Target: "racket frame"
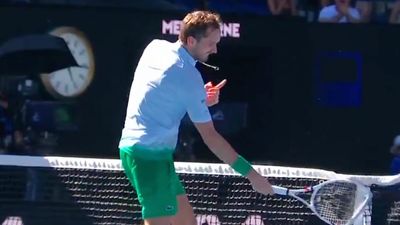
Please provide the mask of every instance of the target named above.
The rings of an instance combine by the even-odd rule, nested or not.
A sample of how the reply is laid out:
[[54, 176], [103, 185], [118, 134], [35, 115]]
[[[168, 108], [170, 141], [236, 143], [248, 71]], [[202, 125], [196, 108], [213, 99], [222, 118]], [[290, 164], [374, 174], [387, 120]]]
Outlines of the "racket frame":
[[[319, 218], [328, 224], [335, 225], [339, 225], [339, 224], [333, 224], [329, 221], [321, 216], [316, 210], [314, 206], [314, 202], [316, 197], [317, 191], [322, 188], [322, 187], [332, 183], [343, 182], [351, 183], [357, 185], [357, 192], [362, 194], [363, 200], [360, 202], [355, 199], [357, 205], [354, 211], [352, 217], [348, 221], [348, 222], [344, 224], [340, 224], [341, 225], [350, 225], [363, 211], [372, 197], [372, 194], [368, 187], [358, 182], [347, 179], [334, 179], [326, 181], [314, 186], [308, 186], [302, 189], [290, 189], [274, 185], [272, 186], [275, 193], [276, 194], [284, 196], [290, 196], [298, 200], [304, 204]], [[304, 199], [297, 195], [301, 194], [310, 193], [312, 193], [310, 198], [310, 202], [308, 202]]]

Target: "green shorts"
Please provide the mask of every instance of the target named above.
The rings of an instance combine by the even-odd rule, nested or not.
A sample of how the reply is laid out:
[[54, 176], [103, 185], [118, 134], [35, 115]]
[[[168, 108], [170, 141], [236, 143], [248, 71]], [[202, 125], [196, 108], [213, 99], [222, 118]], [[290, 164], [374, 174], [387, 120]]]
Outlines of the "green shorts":
[[175, 171], [172, 155], [166, 159], [151, 159], [139, 157], [132, 153], [135, 147], [122, 147], [120, 150], [120, 156], [125, 173], [137, 194], [139, 202], [142, 207], [142, 215], [143, 219], [163, 217], [176, 215], [178, 210], [177, 197], [179, 195], [185, 194], [184, 188], [179, 180], [179, 178]]

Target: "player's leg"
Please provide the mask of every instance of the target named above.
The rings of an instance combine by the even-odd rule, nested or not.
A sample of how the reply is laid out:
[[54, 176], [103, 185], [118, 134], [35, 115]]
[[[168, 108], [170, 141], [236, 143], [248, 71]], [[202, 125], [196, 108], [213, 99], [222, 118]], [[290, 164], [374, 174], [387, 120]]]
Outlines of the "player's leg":
[[197, 224], [193, 210], [193, 209], [189, 202], [188, 198], [186, 194], [182, 194], [182, 195], [177, 196], [178, 204], [178, 211], [176, 215], [172, 218], [172, 225], [195, 225]]
[[144, 221], [144, 225], [170, 225], [171, 223], [171, 217], [161, 217], [163, 218], [159, 218], [145, 219]]
[[197, 224], [193, 210], [193, 209], [190, 203], [186, 194], [186, 192], [182, 184], [179, 179], [179, 176], [176, 174], [174, 164], [172, 160], [171, 162], [171, 167], [170, 165], [171, 171], [170, 170], [171, 176], [171, 181], [174, 187], [177, 200], [178, 204], [178, 209], [177, 214], [173, 217], [172, 218], [172, 225], [195, 225]]
[[178, 205], [176, 195], [176, 190], [171, 177], [170, 166], [172, 159], [171, 155], [171, 159], [153, 160], [145, 159], [126, 153], [130, 151], [125, 151], [121, 150], [120, 154], [123, 168], [128, 178], [136, 192], [139, 202], [142, 207], [142, 216], [145, 225], [170, 225], [172, 216], [176, 215], [178, 209]]

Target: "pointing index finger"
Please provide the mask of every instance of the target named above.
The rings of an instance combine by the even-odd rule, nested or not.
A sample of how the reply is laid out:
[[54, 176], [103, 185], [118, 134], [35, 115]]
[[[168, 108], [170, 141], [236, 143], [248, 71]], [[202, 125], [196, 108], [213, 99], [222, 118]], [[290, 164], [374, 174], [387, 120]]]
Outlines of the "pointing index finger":
[[214, 87], [215, 88], [220, 89], [225, 86], [225, 85], [227, 81], [225, 78], [224, 80], [223, 80]]

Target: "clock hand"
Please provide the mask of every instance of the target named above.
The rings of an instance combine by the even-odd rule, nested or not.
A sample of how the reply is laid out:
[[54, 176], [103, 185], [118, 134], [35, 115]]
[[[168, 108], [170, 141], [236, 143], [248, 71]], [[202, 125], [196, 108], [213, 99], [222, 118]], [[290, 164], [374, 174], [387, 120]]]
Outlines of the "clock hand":
[[76, 82], [73, 78], [71, 70], [71, 68], [68, 68], [69, 76], [75, 88], [79, 87], [78, 86]]
[[80, 68], [89, 69], [89, 64], [88, 66], [87, 62], [81, 62], [83, 63], [79, 63], [77, 67]]

